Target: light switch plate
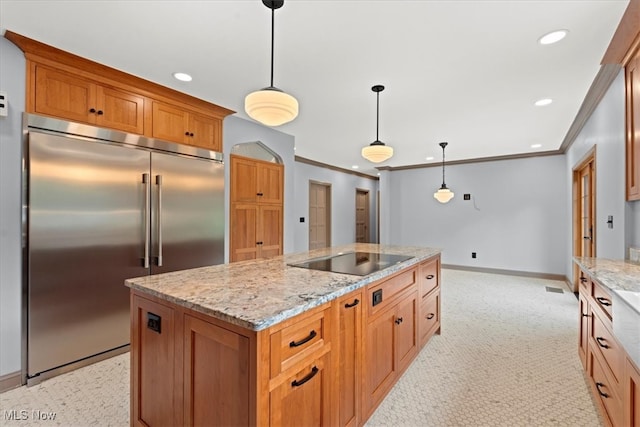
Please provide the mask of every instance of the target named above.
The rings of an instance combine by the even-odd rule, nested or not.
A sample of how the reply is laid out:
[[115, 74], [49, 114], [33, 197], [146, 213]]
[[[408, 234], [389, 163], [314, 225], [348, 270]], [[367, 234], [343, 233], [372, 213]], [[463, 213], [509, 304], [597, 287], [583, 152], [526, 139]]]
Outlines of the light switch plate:
[[0, 116], [4, 117], [8, 116], [8, 102], [7, 93], [4, 91], [0, 91]]

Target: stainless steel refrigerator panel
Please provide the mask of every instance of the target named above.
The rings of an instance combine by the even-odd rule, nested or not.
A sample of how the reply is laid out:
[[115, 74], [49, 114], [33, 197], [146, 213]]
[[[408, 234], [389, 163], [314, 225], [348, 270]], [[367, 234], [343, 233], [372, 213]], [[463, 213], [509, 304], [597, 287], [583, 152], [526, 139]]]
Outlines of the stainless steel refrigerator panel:
[[154, 152], [151, 157], [152, 207], [151, 229], [152, 251], [151, 273], [154, 274], [224, 263], [224, 167], [221, 163], [200, 159]]
[[28, 361], [27, 372], [29, 376], [115, 348], [129, 343], [129, 293], [123, 283], [124, 279], [149, 274], [142, 264], [144, 252], [146, 190], [142, 180], [143, 174], [149, 173], [150, 152], [143, 150], [58, 136], [30, 131], [29, 138], [28, 183], [29, 187], [28, 232], [29, 237], [28, 276]]

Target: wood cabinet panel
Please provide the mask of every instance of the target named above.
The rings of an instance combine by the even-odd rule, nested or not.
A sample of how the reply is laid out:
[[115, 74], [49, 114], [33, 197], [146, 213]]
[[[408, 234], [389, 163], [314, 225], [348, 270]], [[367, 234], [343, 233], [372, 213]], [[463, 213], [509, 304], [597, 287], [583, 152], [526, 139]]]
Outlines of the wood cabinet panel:
[[626, 361], [625, 377], [623, 395], [623, 406], [625, 425], [631, 427], [640, 427], [640, 370], [634, 366], [631, 360], [627, 358]]
[[127, 132], [140, 134], [144, 134], [144, 98], [135, 94], [101, 86], [96, 86], [97, 111], [95, 121], [96, 125], [121, 130]]
[[[371, 285], [367, 287], [368, 309], [368, 314], [372, 316], [379, 312], [387, 309], [387, 307], [396, 303], [396, 298], [404, 291], [416, 285], [417, 275], [417, 268], [404, 271], [380, 282]], [[374, 293], [380, 293], [382, 300], [375, 305], [372, 304], [374, 297]]]
[[258, 226], [259, 258], [268, 258], [282, 254], [282, 244], [283, 232], [282, 228], [283, 222], [282, 206], [260, 205], [258, 213]]
[[254, 259], [258, 258], [259, 245], [257, 245], [258, 239], [258, 206], [251, 204], [237, 204], [232, 206], [231, 237], [231, 255], [232, 261], [238, 261]]
[[608, 291], [606, 291], [603, 287], [592, 281], [592, 290], [593, 300], [594, 306], [596, 306], [605, 314], [606, 318], [607, 326], [611, 328], [612, 314], [613, 313], [612, 306], [612, 299]]
[[339, 306], [339, 332], [340, 336], [339, 351], [339, 384], [338, 388], [339, 410], [339, 427], [351, 427], [360, 425], [360, 411], [361, 379], [362, 371], [361, 366], [362, 360], [361, 349], [362, 338], [363, 296], [363, 290], [358, 290], [340, 298], [338, 302]]
[[421, 347], [425, 345], [431, 336], [439, 330], [440, 324], [440, 291], [432, 293], [427, 297], [423, 297], [419, 311], [418, 327], [419, 335], [419, 343]]
[[622, 402], [618, 394], [617, 388], [613, 381], [607, 375], [605, 369], [599, 355], [590, 348], [588, 358], [588, 368], [589, 380], [592, 390], [592, 392], [600, 406], [603, 410], [603, 414], [610, 425], [614, 427], [621, 426], [623, 421], [622, 414]]
[[246, 203], [253, 203], [257, 202], [258, 182], [258, 163], [252, 160], [236, 156], [231, 156], [231, 202]]
[[366, 340], [364, 358], [365, 401], [363, 402], [366, 407], [366, 416], [362, 418], [366, 419], [370, 413], [379, 403], [393, 384], [396, 374], [396, 353], [394, 347], [396, 328], [396, 314], [394, 310], [388, 310], [379, 315], [374, 319], [368, 322], [366, 326]]
[[283, 192], [284, 188], [283, 181], [283, 168], [281, 164], [265, 163], [259, 163], [257, 188], [258, 200], [262, 203], [279, 204], [283, 204]]
[[35, 66], [35, 113], [65, 118], [82, 123], [90, 123], [93, 117], [89, 111], [95, 103], [95, 93], [94, 84], [90, 81], [65, 72], [58, 71], [44, 66]]
[[249, 338], [191, 316], [185, 314], [184, 329], [184, 394], [185, 402], [184, 425], [189, 426], [207, 425], [214, 421], [216, 425], [249, 425], [250, 380], [249, 375]]
[[193, 113], [189, 113], [189, 121], [188, 126], [189, 136], [191, 140], [186, 142], [192, 145], [218, 152], [222, 152], [222, 121], [217, 118], [204, 116], [204, 115]]
[[624, 367], [624, 359], [625, 355], [624, 350], [607, 327], [605, 327], [605, 322], [599, 316], [597, 311], [592, 311], [590, 328], [590, 341], [594, 349], [602, 355], [602, 359], [612, 375], [612, 379], [615, 381], [616, 385], [621, 381]]
[[440, 267], [439, 266], [440, 258], [436, 257], [420, 264], [419, 271], [419, 275], [420, 291], [419, 296], [422, 297], [426, 296], [427, 294], [438, 287], [440, 279], [439, 274]]
[[579, 298], [579, 334], [578, 351], [579, 357], [584, 369], [587, 370], [587, 356], [588, 348], [590, 315], [587, 298], [580, 287]]
[[186, 140], [185, 135], [188, 119], [186, 111], [163, 103], [153, 102], [153, 116], [152, 137], [168, 141], [173, 141], [182, 143]]
[[395, 346], [396, 350], [396, 358], [399, 371], [403, 371], [411, 362], [417, 353], [418, 349], [418, 345], [417, 340], [418, 336], [417, 331], [417, 296], [414, 292], [414, 294], [405, 299], [397, 305], [395, 324], [397, 329]]
[[627, 200], [640, 200], [640, 48], [638, 48], [625, 67], [626, 99], [626, 172]]

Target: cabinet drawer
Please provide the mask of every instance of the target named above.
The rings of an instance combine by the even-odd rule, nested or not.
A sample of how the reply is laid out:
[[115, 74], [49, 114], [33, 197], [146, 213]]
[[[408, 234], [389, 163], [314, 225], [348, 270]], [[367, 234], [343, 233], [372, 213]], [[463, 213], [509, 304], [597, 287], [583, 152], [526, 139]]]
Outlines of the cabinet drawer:
[[584, 294], [586, 296], [592, 295], [592, 283], [588, 275], [586, 274], [581, 270], [580, 269], [579, 286], [579, 292]]
[[594, 394], [604, 408], [605, 417], [608, 417], [610, 424], [614, 426], [618, 426], [622, 424], [622, 402], [615, 387], [610, 381], [605, 373], [605, 369], [602, 365], [600, 359], [595, 352], [589, 350], [589, 361], [588, 365], [590, 366], [589, 377]]
[[440, 323], [440, 293], [436, 291], [436, 293], [426, 298], [423, 298], [420, 304], [419, 315], [419, 329], [420, 339], [419, 341], [421, 346], [425, 344], [430, 336], [436, 331]]
[[613, 375], [613, 379], [618, 383], [621, 381], [624, 361], [624, 351], [619, 344], [611, 332], [606, 328], [604, 323], [596, 313], [592, 311], [592, 324], [590, 329], [591, 333], [591, 345], [598, 350], [603, 357], [605, 363]]
[[271, 379], [292, 366], [308, 357], [312, 357], [325, 346], [329, 339], [330, 329], [329, 325], [330, 319], [330, 314], [329, 309], [325, 309], [310, 316], [299, 319], [293, 323], [271, 334], [270, 338], [271, 356]]
[[370, 316], [385, 309], [394, 302], [396, 296], [408, 289], [416, 285], [417, 275], [417, 267], [410, 270], [402, 272], [388, 279], [374, 283], [367, 288], [368, 308], [368, 313]]
[[603, 287], [596, 283], [592, 282], [593, 289], [592, 292], [593, 298], [598, 307], [599, 307], [605, 312], [610, 322], [612, 319], [612, 300], [610, 295]]
[[420, 291], [419, 296], [423, 297], [434, 289], [438, 287], [439, 283], [439, 258], [435, 258], [424, 262], [420, 265], [419, 269], [420, 275], [419, 279], [420, 283]]

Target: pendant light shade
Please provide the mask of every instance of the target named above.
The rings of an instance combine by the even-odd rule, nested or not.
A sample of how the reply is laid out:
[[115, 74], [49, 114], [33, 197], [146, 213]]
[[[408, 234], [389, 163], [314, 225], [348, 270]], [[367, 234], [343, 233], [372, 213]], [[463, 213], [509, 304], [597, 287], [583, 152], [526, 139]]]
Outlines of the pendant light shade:
[[257, 91], [252, 92], [245, 97], [245, 111], [251, 118], [267, 126], [278, 126], [291, 121], [297, 117], [299, 108], [297, 100], [292, 96], [273, 86], [274, 53], [274, 15], [275, 10], [283, 6], [285, 0], [263, 0], [263, 4], [272, 10], [271, 54], [271, 75], [270, 86]]
[[446, 142], [442, 142], [438, 144], [442, 147], [443, 153], [442, 159], [443, 177], [443, 181], [441, 187], [434, 193], [434, 197], [438, 202], [442, 203], [446, 203], [450, 201], [454, 197], [454, 193], [446, 186], [445, 181], [445, 169], [444, 171], [445, 165], [445, 147], [449, 144]]
[[376, 85], [372, 87], [372, 91], [376, 93], [377, 98], [376, 129], [376, 140], [368, 146], [364, 147], [361, 152], [362, 156], [366, 159], [374, 163], [379, 163], [389, 159], [393, 156], [394, 151], [392, 147], [386, 145], [379, 140], [378, 132], [379, 128], [379, 93], [384, 90], [384, 86], [380, 85]]

